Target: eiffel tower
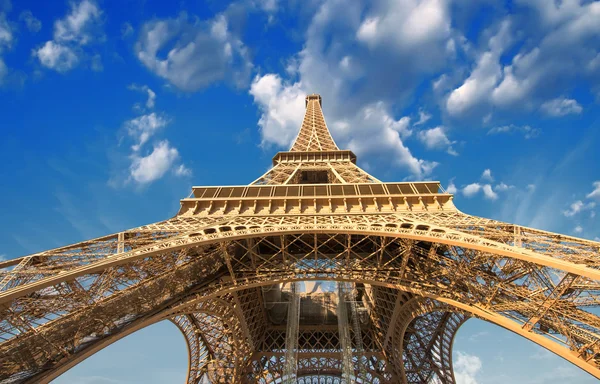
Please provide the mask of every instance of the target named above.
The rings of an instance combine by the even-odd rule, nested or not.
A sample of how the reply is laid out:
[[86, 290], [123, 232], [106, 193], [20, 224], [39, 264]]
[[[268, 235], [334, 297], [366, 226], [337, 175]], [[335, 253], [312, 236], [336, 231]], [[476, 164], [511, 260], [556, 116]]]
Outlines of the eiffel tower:
[[350, 150], [340, 150], [332, 139], [322, 113], [320, 95], [306, 96], [306, 112], [298, 136], [289, 151], [275, 154], [272, 168], [248, 186], [193, 187], [176, 216], [168, 220], [0, 263], [0, 379], [4, 383], [46, 383], [116, 341], [158, 321], [171, 320], [186, 338], [190, 358], [187, 383], [453, 383], [452, 346], [457, 329], [470, 317], [481, 319], [511, 331], [551, 351], [600, 379], [600, 319], [591, 309], [600, 305], [600, 243], [460, 213], [439, 182], [381, 182], [356, 165], [356, 157]]

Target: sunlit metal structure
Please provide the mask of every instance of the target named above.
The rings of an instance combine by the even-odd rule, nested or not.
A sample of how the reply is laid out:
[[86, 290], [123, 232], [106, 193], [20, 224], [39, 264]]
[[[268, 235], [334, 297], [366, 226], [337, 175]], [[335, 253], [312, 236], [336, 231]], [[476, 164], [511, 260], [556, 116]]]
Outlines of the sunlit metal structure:
[[189, 354], [188, 383], [453, 383], [452, 350], [454, 335], [466, 319], [475, 317], [503, 327], [553, 352], [600, 379], [600, 318], [589, 308], [598, 307], [600, 283], [600, 243], [460, 213], [438, 182], [382, 183], [357, 166], [353, 152], [339, 149], [330, 135], [322, 113], [320, 95], [308, 95], [302, 127], [290, 151], [276, 154], [271, 169], [248, 186], [194, 187], [175, 217], [158, 223], [0, 263], [0, 378], [3, 382], [46, 383], [120, 338], [161, 320], [170, 319], [186, 337]]

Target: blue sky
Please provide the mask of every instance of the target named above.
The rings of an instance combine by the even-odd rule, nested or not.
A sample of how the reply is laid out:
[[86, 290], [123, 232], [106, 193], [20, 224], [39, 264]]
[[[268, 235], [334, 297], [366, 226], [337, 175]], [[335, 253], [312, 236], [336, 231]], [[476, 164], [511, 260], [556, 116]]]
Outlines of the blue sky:
[[[600, 201], [600, 1], [548, 0], [481, 1], [455, 0], [358, 1], [322, 0], [293, 1], [262, 0], [174, 2], [132, 0], [116, 1], [0, 1], [0, 213], [0, 256], [7, 259], [172, 217], [192, 185], [246, 184], [265, 172], [275, 151], [288, 149], [303, 116], [305, 93], [321, 93], [325, 116], [337, 144], [358, 154], [360, 165], [383, 181], [438, 180], [456, 194], [455, 203], [464, 212], [591, 239], [600, 239], [600, 225], [595, 215]], [[455, 365], [460, 383], [534, 383], [593, 382], [591, 377], [565, 362], [503, 330], [472, 319], [461, 329], [455, 344]], [[183, 340], [169, 323], [160, 323], [134, 335], [97, 354], [56, 381], [62, 383], [168, 383], [184, 377], [187, 364]]]

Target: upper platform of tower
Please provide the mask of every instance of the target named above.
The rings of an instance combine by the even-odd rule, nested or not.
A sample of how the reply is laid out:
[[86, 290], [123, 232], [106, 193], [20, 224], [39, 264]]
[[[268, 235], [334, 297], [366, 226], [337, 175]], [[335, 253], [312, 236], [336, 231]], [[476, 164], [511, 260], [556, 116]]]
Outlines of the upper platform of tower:
[[438, 181], [417, 182], [383, 183], [356, 165], [356, 157], [352, 151], [339, 149], [328, 130], [322, 111], [322, 97], [312, 93], [305, 98], [305, 115], [297, 137], [289, 150], [277, 153], [273, 159], [273, 167], [249, 185], [213, 187], [193, 187], [190, 197], [181, 201], [180, 215], [212, 215], [313, 214], [390, 213], [401, 211], [455, 210], [452, 200], [452, 195], [445, 192]]

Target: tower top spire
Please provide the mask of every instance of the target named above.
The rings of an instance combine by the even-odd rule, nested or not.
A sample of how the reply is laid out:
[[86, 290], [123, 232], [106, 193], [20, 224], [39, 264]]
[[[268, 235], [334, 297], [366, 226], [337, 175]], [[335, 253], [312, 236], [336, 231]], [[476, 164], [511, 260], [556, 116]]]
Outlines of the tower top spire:
[[289, 152], [335, 151], [339, 150], [330, 133], [326, 124], [321, 107], [322, 107], [322, 99], [320, 95], [316, 94], [306, 95], [305, 104], [306, 110], [302, 125], [297, 137]]

